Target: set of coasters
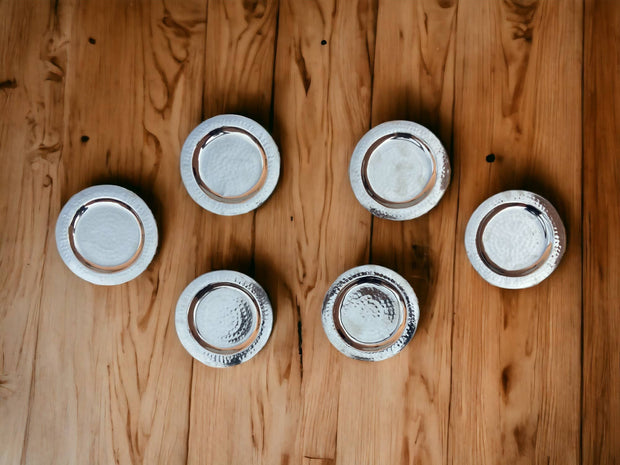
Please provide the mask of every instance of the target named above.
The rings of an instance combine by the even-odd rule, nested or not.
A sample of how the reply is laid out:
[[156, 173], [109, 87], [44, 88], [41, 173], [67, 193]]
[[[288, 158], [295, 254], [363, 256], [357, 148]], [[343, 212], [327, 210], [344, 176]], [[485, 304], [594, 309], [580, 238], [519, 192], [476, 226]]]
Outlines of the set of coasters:
[[[74, 195], [63, 207], [56, 224], [56, 242], [61, 257], [69, 269], [84, 280], [100, 285], [118, 285], [133, 279], [147, 268], [155, 254], [158, 242], [157, 226], [151, 211], [143, 200], [131, 191], [116, 185], [100, 185], [88, 188]], [[275, 190], [280, 174], [280, 157], [277, 145], [267, 131], [255, 121], [239, 115], [220, 115], [202, 122], [187, 137], [180, 156], [180, 173], [187, 191], [195, 202], [212, 213], [229, 216], [247, 213], [261, 206]], [[425, 127], [411, 121], [393, 121], [378, 125], [364, 135], [354, 149], [349, 166], [349, 178], [354, 193], [360, 204], [377, 217], [392, 220], [411, 220], [429, 212], [440, 200], [450, 183], [450, 163], [445, 149], [437, 137]], [[497, 194], [484, 201], [473, 213], [466, 228], [465, 247], [470, 262], [483, 279], [495, 286], [511, 289], [525, 288], [538, 284], [557, 268], [566, 247], [565, 229], [555, 208], [543, 197], [527, 191], [513, 190]], [[249, 360], [266, 345], [274, 324], [273, 310], [266, 292], [254, 279], [236, 271], [218, 270], [199, 276], [185, 288], [178, 301], [175, 313], [176, 330], [181, 343], [194, 358], [209, 366], [228, 367]], [[400, 352], [415, 334], [420, 316], [418, 300], [411, 285], [395, 271], [375, 265], [364, 265], [346, 271], [331, 285], [325, 297], [321, 315], [323, 328], [330, 343], [344, 355], [355, 359], [377, 361], [386, 359]]]

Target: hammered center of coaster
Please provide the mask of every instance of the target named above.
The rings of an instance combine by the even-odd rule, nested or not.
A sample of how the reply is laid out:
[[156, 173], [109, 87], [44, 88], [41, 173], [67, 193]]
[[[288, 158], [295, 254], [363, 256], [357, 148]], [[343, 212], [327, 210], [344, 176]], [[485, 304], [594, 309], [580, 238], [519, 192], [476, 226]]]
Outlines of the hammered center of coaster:
[[535, 208], [523, 205], [511, 205], [491, 213], [483, 223], [481, 230], [478, 234], [482, 255], [496, 271], [505, 274], [524, 273], [536, 268], [543, 262], [550, 252], [552, 244], [552, 237], [545, 224], [542, 214]]
[[362, 282], [352, 285], [346, 292], [340, 302], [338, 313], [338, 320], [346, 338], [357, 345], [374, 347], [384, 344], [392, 339], [397, 333], [404, 320], [404, 308], [400, 298], [395, 291], [377, 282], [372, 281], [368, 282]]
[[238, 128], [221, 128], [208, 134], [197, 147], [194, 156], [194, 173], [201, 188], [209, 195], [225, 202], [237, 202], [245, 200], [262, 187], [266, 176], [267, 161], [265, 152], [258, 140], [248, 132]]
[[86, 266], [103, 271], [117, 271], [131, 265], [139, 255], [142, 249], [144, 238], [144, 232], [142, 224], [133, 210], [127, 205], [122, 202], [112, 199], [98, 199], [81, 207], [74, 217], [69, 228], [69, 234], [71, 246], [77, 258]]
[[238, 351], [248, 346], [255, 338], [259, 327], [260, 319], [256, 303], [243, 289], [227, 284], [209, 286], [195, 298], [190, 311], [190, 328], [201, 345], [211, 350], [223, 352]]
[[365, 163], [364, 176], [369, 188], [369, 194], [381, 203], [395, 207], [403, 207], [412, 205], [424, 197], [433, 185], [435, 171], [434, 160], [428, 148], [420, 140], [409, 134], [393, 134], [380, 139], [371, 147], [366, 155]]

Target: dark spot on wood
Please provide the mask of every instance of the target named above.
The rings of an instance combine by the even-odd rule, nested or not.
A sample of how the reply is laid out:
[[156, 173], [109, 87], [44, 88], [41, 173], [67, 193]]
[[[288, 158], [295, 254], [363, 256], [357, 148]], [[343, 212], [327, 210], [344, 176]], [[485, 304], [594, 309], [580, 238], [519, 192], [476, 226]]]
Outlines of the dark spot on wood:
[[309, 88], [311, 84], [311, 77], [307, 69], [305, 61], [301, 49], [301, 44], [298, 45], [295, 51], [295, 60], [300, 73], [304, 87], [305, 93], [307, 96]]
[[336, 463], [335, 459], [329, 458], [320, 457], [304, 455], [304, 459], [308, 459], [312, 461], [313, 462], [317, 462], [317, 464], [324, 465], [335, 465]]
[[321, 41], [321, 45], [326, 45], [327, 43], [328, 42], [324, 39], [322, 40]]
[[52, 55], [45, 61], [46, 75], [45, 80], [48, 81], [58, 82], [62, 82], [64, 75], [64, 69], [59, 56]]
[[96, 41], [93, 37], [89, 37], [88, 40], [89, 43], [94, 45], [95, 43], [96, 45]]
[[[430, 246], [411, 244], [412, 253], [406, 258], [408, 259], [411, 267], [407, 277], [414, 281], [414, 282], [420, 305], [423, 306], [427, 301], [429, 294], [432, 272], [431, 267], [432, 263], [431, 259]], [[431, 314], [426, 315], [432, 318]]]
[[427, 379], [423, 374], [420, 374], [420, 379], [428, 397], [431, 402], [435, 399], [434, 398], [432, 390], [428, 380]]
[[248, 24], [253, 18], [258, 19], [262, 18], [266, 11], [267, 6], [265, 0], [243, 0], [243, 7], [245, 11], [244, 17]]
[[291, 363], [290, 359], [286, 366], [281, 377], [281, 382], [284, 381], [288, 381], [290, 378], [291, 369], [292, 365], [292, 361]]
[[440, 0], [438, 3], [441, 8], [449, 8], [455, 5], [456, 1], [457, 0]]
[[293, 216], [290, 216], [290, 220], [291, 222], [295, 219], [294, 218]]
[[162, 19], [162, 24], [167, 28], [177, 37], [184, 39], [190, 38], [190, 32], [187, 28], [177, 21], [172, 17], [166, 8], [164, 12], [164, 16]]
[[513, 432], [519, 455], [524, 455], [526, 447], [527, 438], [527, 434], [525, 430], [525, 427], [521, 425], [517, 425], [514, 429]]
[[[502, 36], [502, 48], [505, 64], [508, 74], [508, 82], [503, 96], [502, 109], [504, 116], [509, 116], [518, 112], [524, 88], [525, 78], [529, 64], [530, 51], [534, 32], [535, 16], [539, 1], [535, 0], [503, 0], [502, 5], [502, 18], [508, 30]], [[519, 123], [518, 118], [514, 122]], [[520, 129], [516, 132], [520, 134]]]
[[409, 464], [410, 462], [410, 454], [408, 440], [408, 436], [404, 434], [403, 439], [403, 445], [402, 450], [403, 448], [402, 457], [402, 463], [405, 464]]
[[85, 135], [82, 135], [80, 139], [82, 143], [85, 143], [89, 141], [89, 136]]
[[508, 364], [510, 365], [505, 366], [501, 374], [501, 383], [503, 395], [504, 399], [507, 400], [511, 387], [512, 365]]
[[15, 79], [9, 79], [1, 82], [0, 83], [0, 89], [14, 89], [17, 87], [17, 83]]
[[493, 163], [495, 160], [496, 159], [495, 154], [491, 153], [486, 156], [486, 161], [489, 163]]
[[303, 380], [303, 360], [302, 337], [302, 324], [301, 317], [300, 306], [296, 300], [297, 325], [298, 339], [298, 352], [299, 358], [300, 376]]

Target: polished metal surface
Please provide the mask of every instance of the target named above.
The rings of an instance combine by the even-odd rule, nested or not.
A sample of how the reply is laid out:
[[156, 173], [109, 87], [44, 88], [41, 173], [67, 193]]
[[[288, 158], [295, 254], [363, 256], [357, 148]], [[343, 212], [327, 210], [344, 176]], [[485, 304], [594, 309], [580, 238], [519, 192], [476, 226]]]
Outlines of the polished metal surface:
[[102, 185], [88, 188], [73, 196], [63, 207], [56, 224], [56, 241], [59, 252], [64, 262], [76, 275], [94, 284], [107, 285], [121, 284], [134, 278], [147, 268], [153, 257], [157, 247], [158, 238], [155, 220], [148, 206], [134, 193], [119, 186], [109, 185]]
[[407, 121], [392, 121], [375, 126], [361, 138], [354, 150], [349, 169], [350, 182], [358, 201], [375, 216], [393, 220], [406, 220], [418, 217], [429, 211], [439, 202], [450, 182], [450, 164], [445, 150], [438, 138], [426, 128], [416, 123]]
[[543, 197], [526, 191], [514, 190], [497, 194], [488, 199], [477, 208], [468, 222], [465, 237], [465, 247], [470, 261], [478, 273], [488, 282], [499, 287], [513, 289], [530, 287], [539, 283], [547, 277], [557, 268], [566, 248], [566, 236], [563, 224], [555, 208]]
[[214, 367], [228, 367], [247, 361], [263, 348], [270, 336], [273, 324], [273, 311], [267, 295], [258, 283], [246, 275], [234, 271], [220, 270], [204, 274], [188, 285], [181, 295], [177, 304], [175, 315], [176, 331], [183, 346], [193, 357], [206, 365]]
[[419, 308], [416, 294], [404, 278], [390, 269], [375, 265], [366, 265], [351, 269], [344, 273], [332, 284], [324, 300], [322, 311], [322, 322], [324, 330], [329, 340], [335, 348], [348, 357], [361, 360], [374, 361], [384, 360], [400, 352], [412, 338], [417, 328], [419, 317]]
[[227, 216], [246, 213], [258, 207], [271, 195], [278, 181], [280, 169], [280, 159], [277, 146], [267, 131], [255, 121], [239, 115], [219, 115], [204, 121], [191, 132], [183, 145], [180, 162], [181, 175], [185, 186], [191, 197], [204, 208], [214, 213]]

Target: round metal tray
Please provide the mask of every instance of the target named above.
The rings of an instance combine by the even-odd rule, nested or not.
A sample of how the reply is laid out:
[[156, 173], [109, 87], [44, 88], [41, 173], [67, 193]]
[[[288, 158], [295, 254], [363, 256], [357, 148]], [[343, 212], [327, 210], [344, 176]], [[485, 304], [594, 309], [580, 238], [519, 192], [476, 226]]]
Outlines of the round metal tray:
[[122, 187], [113, 185], [101, 185], [87, 188], [71, 197], [62, 209], [56, 224], [56, 243], [61, 257], [70, 270], [82, 279], [98, 285], [114, 285], [124, 283], [136, 277], [148, 267], [156, 251], [158, 242], [157, 226], [152, 213], [144, 201], [134, 193]]
[[473, 266], [483, 279], [496, 286], [511, 289], [527, 288], [537, 284], [546, 278], [557, 268], [566, 248], [566, 235], [563, 223], [554, 207], [544, 198], [531, 192], [520, 190], [513, 190], [496, 194], [485, 201], [474, 211], [467, 225], [465, 236], [465, 246], [468, 257]]
[[331, 344], [342, 353], [351, 358], [370, 361], [380, 361], [396, 355], [409, 343], [417, 328], [419, 317], [419, 308], [416, 294], [405, 279], [390, 269], [375, 265], [366, 265], [351, 269], [342, 274], [331, 286], [325, 297], [322, 310], [322, 322], [324, 330]]
[[378, 125], [365, 134], [360, 140], [354, 150], [349, 169], [349, 175], [352, 188], [358, 201], [375, 216], [393, 220], [406, 220], [418, 217], [428, 212], [439, 202], [450, 182], [450, 164], [446, 151], [437, 137], [428, 129], [416, 123], [407, 121], [392, 121]]
[[265, 346], [271, 334], [273, 323], [273, 311], [267, 295], [261, 286], [251, 278], [239, 272], [224, 270], [205, 273], [190, 283], [182, 293], [176, 306], [175, 321], [177, 334], [183, 346], [194, 358], [206, 365], [214, 367], [226, 367], [236, 365], [249, 360]]
[[255, 121], [239, 115], [218, 115], [203, 122], [190, 133], [183, 146], [180, 161], [180, 170], [185, 187], [194, 201], [207, 210], [217, 214], [229, 216], [242, 214], [254, 210], [267, 200], [277, 185], [280, 169], [280, 156], [276, 145], [269, 133]]

